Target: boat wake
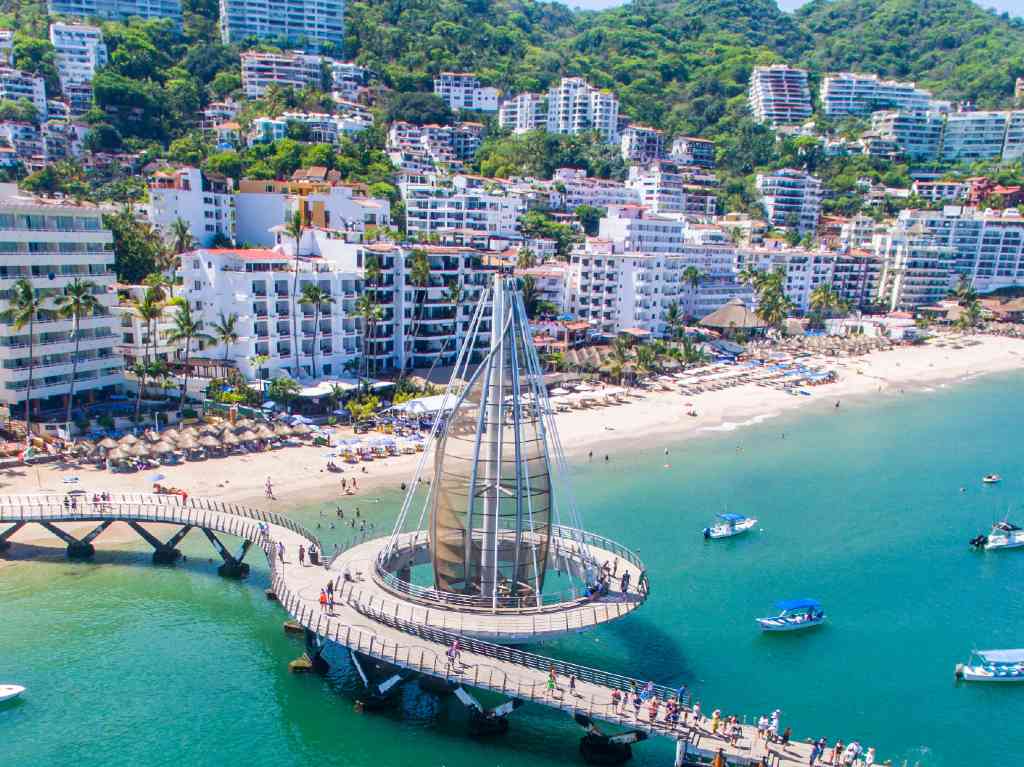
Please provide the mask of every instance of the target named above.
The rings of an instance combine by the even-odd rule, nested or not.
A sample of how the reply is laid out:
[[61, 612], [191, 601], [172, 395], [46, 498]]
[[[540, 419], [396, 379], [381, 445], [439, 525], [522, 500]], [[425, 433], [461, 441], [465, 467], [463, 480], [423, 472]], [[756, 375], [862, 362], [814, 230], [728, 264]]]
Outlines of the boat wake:
[[775, 412], [757, 415], [745, 421], [733, 422], [725, 422], [716, 426], [701, 427], [698, 431], [719, 432], [729, 432], [734, 431], [740, 428], [759, 424], [769, 419], [778, 417], [781, 413]]

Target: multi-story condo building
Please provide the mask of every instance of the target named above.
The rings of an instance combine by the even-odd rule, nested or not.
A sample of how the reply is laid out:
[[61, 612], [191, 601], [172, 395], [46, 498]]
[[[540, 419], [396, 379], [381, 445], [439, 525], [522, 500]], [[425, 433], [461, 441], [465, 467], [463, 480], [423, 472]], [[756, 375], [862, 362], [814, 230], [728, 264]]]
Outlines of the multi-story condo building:
[[780, 64], [776, 65], [755, 67], [752, 74], [749, 92], [749, 104], [756, 120], [770, 125], [774, 127], [799, 124], [811, 117], [812, 110], [807, 71]]
[[[168, 362], [177, 361], [183, 345], [171, 340], [176, 326], [174, 319], [178, 307], [170, 303], [163, 308], [159, 317], [154, 322], [152, 335], [147, 323], [133, 306], [133, 301], [141, 301], [149, 288], [144, 285], [115, 285], [119, 303], [113, 307], [113, 314], [118, 318], [119, 330], [118, 343], [116, 349], [123, 359], [125, 366], [129, 367], [146, 359]], [[193, 341], [193, 349], [198, 344]]]
[[524, 269], [516, 269], [514, 274], [518, 277], [530, 277], [533, 282], [533, 288], [539, 300], [552, 304], [560, 314], [570, 311], [570, 299], [569, 286], [572, 267], [564, 262], [550, 262]]
[[944, 181], [940, 180], [934, 181], [914, 180], [911, 187], [912, 194], [931, 202], [951, 202], [963, 199], [967, 194], [969, 186], [965, 183], [952, 181]]
[[[0, 310], [7, 310], [11, 287], [18, 279], [27, 278], [45, 303], [35, 322], [32, 356], [29, 355], [29, 326], [15, 328], [11, 322], [0, 322], [0, 401], [14, 418], [22, 418], [31, 365], [32, 371], [31, 409], [45, 419], [48, 411], [56, 411], [52, 420], [64, 421], [63, 411], [70, 389], [76, 342], [79, 350], [74, 385], [75, 402], [90, 402], [118, 391], [123, 383], [123, 363], [115, 348], [118, 338], [117, 320], [110, 311], [117, 298], [108, 290], [115, 280], [112, 232], [103, 228], [102, 211], [94, 206], [75, 205], [65, 200], [43, 199], [20, 193], [14, 184], [2, 184], [0, 192]], [[76, 339], [73, 320], [59, 318], [53, 302], [75, 278], [93, 282], [100, 308], [91, 316], [82, 318]]]
[[547, 102], [547, 131], [552, 133], [579, 134], [594, 131], [600, 135], [604, 142], [612, 144], [619, 142], [618, 119], [619, 106], [617, 97], [611, 93], [591, 86], [581, 77], [566, 77], [549, 90]]
[[332, 61], [330, 65], [332, 86], [332, 91], [344, 100], [356, 101], [362, 89], [369, 85], [371, 77], [370, 70], [353, 62]]
[[101, 30], [94, 26], [56, 22], [51, 24], [49, 30], [50, 41], [55, 50], [59, 78], [63, 90], [68, 84], [91, 83], [96, 71], [108, 63], [108, 54]]
[[98, 18], [122, 21], [135, 17], [146, 19], [166, 19], [171, 21], [175, 27], [180, 29], [182, 25], [182, 11], [181, 0], [48, 0], [48, 10], [51, 15], [63, 15], [84, 18]]
[[0, 66], [4, 66], [9, 67], [13, 65], [13, 30], [5, 29], [0, 29]]
[[647, 206], [653, 214], [679, 214], [699, 220], [710, 220], [717, 212], [717, 194], [714, 186], [715, 176], [665, 161], [655, 161], [645, 165], [632, 165], [625, 186], [638, 191], [641, 205]]
[[46, 120], [48, 113], [47, 99], [44, 79], [40, 76], [10, 68], [2, 67], [0, 71], [0, 100], [17, 101], [21, 99], [28, 99], [36, 109], [38, 119], [41, 123]]
[[900, 310], [912, 310], [920, 306], [936, 303], [948, 294], [956, 276], [954, 250], [949, 246], [938, 244], [935, 238], [918, 228], [894, 229], [875, 236], [873, 249], [882, 264], [878, 295], [879, 301], [891, 311]]
[[69, 117], [74, 118], [80, 117], [87, 113], [93, 104], [93, 88], [91, 82], [70, 82], [62, 86], [62, 91], [68, 107]]
[[399, 183], [406, 210], [406, 228], [409, 235], [439, 233], [450, 230], [511, 236], [518, 236], [518, 219], [527, 209], [521, 196], [511, 193], [500, 181], [463, 174], [456, 175], [449, 181], [430, 173], [426, 178], [409, 178]]
[[1001, 157], [1005, 145], [1010, 112], [979, 111], [977, 112], [959, 112], [946, 115], [940, 151], [940, 158], [946, 162], [970, 162]]
[[201, 115], [200, 126], [202, 130], [209, 131], [213, 130], [218, 126], [226, 122], [234, 120], [238, 113], [238, 105], [231, 101], [224, 102], [212, 102], [201, 111]]
[[840, 117], [854, 115], [865, 115], [881, 109], [926, 110], [931, 106], [931, 95], [929, 91], [917, 88], [914, 83], [883, 80], [874, 74], [861, 74], [849, 72], [827, 74], [822, 82], [820, 98], [825, 114], [830, 117]]
[[243, 179], [239, 182], [235, 202], [236, 237], [238, 241], [259, 246], [272, 246], [277, 239], [271, 230], [290, 221], [297, 212], [303, 225], [311, 229], [333, 230], [362, 236], [368, 226], [387, 227], [391, 225], [390, 206], [387, 199], [371, 197], [364, 186], [341, 183], [336, 172], [327, 173], [323, 168], [312, 168], [298, 172], [286, 181]]
[[903, 111], [893, 110], [874, 113], [872, 117], [872, 131], [878, 135], [895, 141], [901, 153], [910, 159], [926, 161], [938, 160], [942, 139], [942, 134], [945, 118], [943, 113], [936, 111]]
[[262, 143], [269, 143], [289, 136], [291, 127], [297, 128], [301, 133], [303, 142], [337, 144], [343, 137], [354, 135], [369, 127], [370, 123], [359, 119], [345, 118], [330, 114], [322, 113], [284, 112], [279, 118], [259, 117], [252, 121], [250, 130], [246, 135], [246, 139], [249, 144]]
[[619, 205], [639, 204], [641, 200], [638, 191], [628, 187], [623, 182], [588, 177], [585, 170], [572, 168], [559, 168], [553, 173], [551, 181], [543, 185], [549, 190], [551, 206], [557, 209], [570, 211], [581, 205], [603, 208]]
[[757, 174], [756, 185], [761, 196], [768, 220], [772, 226], [794, 229], [801, 235], [812, 234], [816, 231], [821, 210], [822, 186], [820, 179], [801, 171], [789, 168], [763, 174]]
[[854, 308], [868, 307], [877, 300], [882, 268], [881, 259], [869, 252], [840, 252], [825, 250], [809, 250], [801, 248], [740, 248], [737, 253], [737, 269], [752, 268], [762, 271], [781, 271], [784, 276], [783, 285], [787, 296], [801, 313], [811, 311], [811, 294], [821, 285], [831, 285], [841, 299]]
[[547, 98], [541, 95], [529, 93], [523, 93], [502, 102], [499, 111], [499, 123], [501, 127], [517, 133], [523, 133], [535, 130], [546, 130], [547, 122]]
[[622, 158], [627, 162], [634, 162], [645, 163], [662, 158], [664, 149], [662, 131], [649, 127], [637, 125], [630, 125], [622, 132], [621, 145]]
[[952, 267], [956, 274], [966, 276], [978, 290], [984, 292], [1024, 284], [1024, 220], [1015, 209], [982, 211], [976, 208], [951, 205], [939, 210], [903, 210], [891, 231], [904, 236], [919, 232], [932, 239], [934, 245], [952, 249]]
[[325, 80], [324, 59], [318, 55], [294, 52], [288, 53], [266, 53], [249, 51], [241, 54], [242, 83], [245, 96], [250, 99], [261, 98], [271, 85], [283, 88], [291, 87], [299, 90], [309, 87], [323, 87]]
[[433, 85], [435, 94], [441, 97], [453, 111], [466, 110], [493, 112], [498, 111], [498, 89], [491, 87], [481, 86], [478, 78], [474, 73], [441, 72], [434, 78]]
[[471, 160], [476, 154], [482, 141], [483, 127], [480, 123], [464, 122], [454, 126], [430, 125], [416, 125], [402, 121], [395, 121], [389, 128], [387, 146], [388, 151], [406, 150], [416, 153], [422, 153], [435, 162], [456, 162], [461, 163]]
[[670, 153], [670, 159], [682, 165], [693, 165], [712, 169], [715, 165], [715, 143], [711, 140], [692, 137], [676, 137], [673, 141]]
[[280, 43], [284, 47], [299, 47], [311, 51], [318, 51], [327, 47], [339, 51], [343, 44], [345, 25], [344, 14], [345, 0], [220, 0], [220, 25], [222, 41], [227, 45], [250, 39], [265, 39]]
[[157, 171], [149, 180], [149, 202], [147, 210], [149, 221], [160, 230], [167, 232], [176, 219], [182, 219], [188, 224], [193, 237], [199, 246], [208, 248], [217, 238], [234, 241], [236, 235], [235, 206], [232, 179], [202, 172], [197, 168], [185, 167], [168, 171]]
[[879, 225], [873, 218], [861, 214], [857, 214], [841, 224], [839, 240], [841, 247], [847, 251], [858, 249], [863, 250], [871, 250], [874, 235]]

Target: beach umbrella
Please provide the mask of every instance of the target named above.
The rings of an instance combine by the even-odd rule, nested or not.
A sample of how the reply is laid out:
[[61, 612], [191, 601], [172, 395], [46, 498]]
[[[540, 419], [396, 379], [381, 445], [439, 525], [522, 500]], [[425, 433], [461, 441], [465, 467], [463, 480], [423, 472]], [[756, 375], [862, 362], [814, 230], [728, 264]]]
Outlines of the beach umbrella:
[[212, 436], [216, 436], [220, 434], [223, 428], [213, 424], [206, 424], [199, 429], [200, 436], [205, 435]]
[[196, 439], [189, 435], [182, 435], [177, 442], [177, 446], [181, 449], [194, 449], [197, 445]]
[[220, 446], [220, 443], [216, 437], [209, 434], [205, 434], [198, 439], [198, 444], [203, 447], [215, 448]]
[[254, 427], [256, 423], [253, 419], [249, 418], [243, 418], [236, 421], [234, 425], [236, 432], [240, 430], [250, 429]]
[[265, 424], [259, 424], [254, 431], [259, 437], [264, 439], [273, 438], [275, 435], [274, 431], [270, 427]]
[[110, 437], [106, 437], [98, 443], [98, 446], [107, 450], [111, 450], [115, 449], [119, 447], [119, 443], [115, 440]]
[[274, 433], [278, 436], [289, 436], [292, 432], [292, 428], [283, 422], [279, 422], [273, 425]]
[[308, 425], [301, 423], [299, 423], [292, 428], [292, 433], [296, 435], [307, 435], [312, 431]]
[[222, 442], [226, 445], [235, 446], [241, 443], [241, 439], [233, 433], [227, 430], [222, 437]]
[[159, 442], [162, 438], [159, 433], [147, 430], [143, 436], [145, 441], [147, 441], [152, 444]]
[[133, 435], [129, 433], [125, 435], [118, 441], [121, 446], [128, 446], [133, 445], [139, 442], [138, 438]]
[[128, 457], [123, 448], [119, 447], [111, 450], [107, 455], [108, 459], [113, 460], [122, 460]]
[[237, 435], [240, 440], [244, 442], [253, 441], [259, 439], [258, 435], [254, 431], [250, 430], [246, 430]]
[[140, 442], [127, 448], [126, 452], [133, 456], [143, 458], [148, 457], [150, 451], [148, 446], [141, 442]]
[[178, 430], [173, 428], [170, 428], [161, 433], [161, 438], [165, 441], [177, 442], [181, 435], [181, 434]]
[[151, 451], [156, 454], [160, 454], [161, 455], [170, 453], [175, 451], [175, 446], [166, 441], [161, 441], [156, 443], [151, 447]]
[[195, 438], [199, 436], [199, 431], [193, 424], [181, 430], [181, 434], [184, 436], [189, 436]]

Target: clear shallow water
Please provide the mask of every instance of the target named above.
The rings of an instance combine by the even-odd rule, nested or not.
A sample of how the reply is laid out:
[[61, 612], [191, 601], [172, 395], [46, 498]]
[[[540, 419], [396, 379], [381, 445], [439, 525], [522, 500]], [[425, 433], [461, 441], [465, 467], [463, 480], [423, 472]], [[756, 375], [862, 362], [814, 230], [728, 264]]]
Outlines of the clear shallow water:
[[[694, 688], [705, 706], [750, 717], [779, 706], [798, 737], [858, 738], [877, 747], [882, 758], [938, 767], [1000, 761], [1023, 746], [1024, 689], [1015, 686], [953, 685], [952, 667], [974, 647], [1024, 647], [1024, 552], [974, 554], [965, 542], [1009, 509], [1022, 520], [1024, 375], [1016, 374], [832, 409], [765, 420], [682, 444], [652, 444], [640, 451], [614, 450], [609, 461], [579, 462], [576, 490], [588, 526], [638, 549], [649, 565], [653, 596], [642, 611], [617, 625], [545, 646], [543, 651]], [[26, 700], [0, 709], [0, 765], [65, 765], [346, 765], [550, 766], [578, 763], [578, 730], [565, 716], [527, 706], [514, 714], [510, 734], [494, 740], [470, 740], [460, 706], [406, 685], [399, 708], [387, 714], [358, 714], [352, 709], [353, 676], [343, 662], [329, 678], [289, 675], [285, 664], [301, 653], [300, 642], [281, 632], [284, 613], [262, 596], [267, 577], [261, 562], [247, 583], [226, 582], [214, 574], [205, 540], [189, 536], [187, 565], [154, 569], [144, 551], [98, 551], [97, 565], [39, 561], [0, 569], [0, 678], [28, 685]], [[752, 622], [778, 599], [807, 596], [824, 601], [829, 625], [806, 635], [763, 636]], [[756, 515], [762, 530], [738, 541], [704, 543], [699, 530], [724, 509]], [[398, 506], [398, 493], [358, 502], [363, 515], [387, 530]], [[648, 742], [634, 748], [635, 765], [670, 765], [669, 744]], [[332, 541], [351, 533], [317, 514], [327, 504], [294, 512]], [[978, 480], [992, 470], [1005, 476], [1002, 486], [984, 488]]]

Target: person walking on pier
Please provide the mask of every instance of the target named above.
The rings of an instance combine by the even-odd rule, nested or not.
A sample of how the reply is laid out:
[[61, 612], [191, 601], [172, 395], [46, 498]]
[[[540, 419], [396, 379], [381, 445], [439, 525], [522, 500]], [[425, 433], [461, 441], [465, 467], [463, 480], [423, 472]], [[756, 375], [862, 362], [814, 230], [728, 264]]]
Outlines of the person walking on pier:
[[266, 498], [276, 500], [273, 491], [273, 487], [270, 475], [268, 475], [265, 482], [265, 494]]
[[838, 767], [841, 763], [841, 755], [845, 746], [841, 739], [837, 739], [833, 747], [832, 753], [828, 761], [828, 764]]
[[719, 726], [721, 722], [721, 717], [719, 709], [715, 709], [712, 714], [711, 721], [711, 731], [712, 735], [717, 735]]
[[298, 559], [300, 566], [305, 566], [305, 547], [300, 543], [298, 550]]
[[622, 700], [622, 695], [618, 689], [613, 689], [611, 695], [611, 702], [614, 713], [619, 713]]
[[285, 548], [282, 542], [278, 541], [277, 545], [278, 557], [280, 562], [283, 563], [285, 562], [284, 554], [285, 556]]
[[701, 705], [698, 700], [693, 707], [694, 725], [699, 729], [702, 723]]
[[569, 679], [569, 688], [570, 694], [574, 697], [580, 697], [576, 691], [576, 678], [574, 674], [570, 674]]
[[808, 760], [809, 767], [815, 767], [816, 763], [822, 754], [823, 748], [821, 739], [814, 742]]
[[458, 665], [460, 656], [460, 648], [458, 639], [454, 639], [447, 652], [448, 666], [454, 669]]
[[325, 589], [321, 589], [319, 595], [318, 600], [322, 611], [326, 613], [328, 601], [327, 595]]

